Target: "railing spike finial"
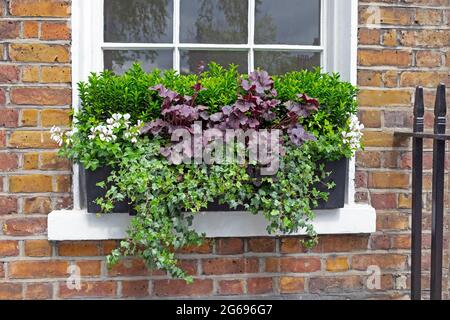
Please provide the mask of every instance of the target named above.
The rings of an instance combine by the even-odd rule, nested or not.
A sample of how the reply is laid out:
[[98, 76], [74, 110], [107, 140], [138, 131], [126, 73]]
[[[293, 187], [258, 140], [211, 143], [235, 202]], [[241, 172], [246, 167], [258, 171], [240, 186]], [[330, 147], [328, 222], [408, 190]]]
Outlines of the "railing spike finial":
[[415, 95], [414, 112], [414, 116], [419, 117], [423, 117], [424, 113], [424, 100], [423, 87], [419, 86], [416, 88]]
[[446, 88], [445, 84], [441, 83], [440, 83], [437, 89], [435, 104], [435, 116], [445, 116], [446, 114]]

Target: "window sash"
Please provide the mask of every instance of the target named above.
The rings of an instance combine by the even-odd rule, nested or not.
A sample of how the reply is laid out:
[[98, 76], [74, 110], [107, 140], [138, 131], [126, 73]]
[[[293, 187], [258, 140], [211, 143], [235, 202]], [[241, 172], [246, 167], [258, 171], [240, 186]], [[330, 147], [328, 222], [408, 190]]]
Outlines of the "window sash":
[[[173, 49], [173, 69], [180, 72], [180, 50], [231, 51], [244, 51], [248, 52], [248, 64], [247, 68], [250, 73], [255, 69], [254, 55], [255, 51], [292, 51], [317, 52], [321, 54], [321, 67], [327, 71], [326, 61], [327, 62], [326, 38], [327, 28], [326, 23], [328, 0], [320, 0], [320, 40], [321, 44], [317, 46], [313, 45], [258, 44], [254, 44], [255, 26], [255, 0], [249, 0], [248, 11], [248, 39], [247, 44], [215, 44], [181, 43], [179, 39], [180, 33], [180, 21], [181, 17], [180, 8], [182, 0], [173, 0], [173, 39], [172, 43], [136, 43], [104, 42], [103, 31], [102, 32], [102, 39], [100, 47], [102, 51], [107, 50], [144, 50]], [[102, 8], [102, 15], [101, 23], [104, 24], [103, 13], [104, 0], [96, 0]]]

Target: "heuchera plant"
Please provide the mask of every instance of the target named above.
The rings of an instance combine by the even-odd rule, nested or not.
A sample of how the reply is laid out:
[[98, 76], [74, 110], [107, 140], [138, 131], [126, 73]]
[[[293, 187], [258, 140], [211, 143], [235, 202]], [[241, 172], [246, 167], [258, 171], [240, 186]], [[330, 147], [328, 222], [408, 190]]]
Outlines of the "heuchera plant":
[[[104, 212], [110, 212], [116, 202], [128, 199], [136, 214], [131, 221], [127, 238], [108, 257], [109, 266], [115, 263], [123, 256], [135, 255], [142, 258], [148, 267], [165, 270], [174, 277], [192, 280], [179, 265], [176, 256], [178, 250], [188, 245], [199, 245], [205, 237], [191, 228], [193, 216], [214, 201], [236, 208], [243, 208], [254, 214], [262, 213], [267, 221], [267, 232], [291, 234], [302, 229], [308, 236], [304, 243], [307, 248], [313, 246], [318, 238], [313, 227], [314, 212], [310, 209], [315, 207], [320, 199], [327, 199], [327, 193], [316, 188], [328, 174], [324, 169], [324, 161], [352, 156], [359, 147], [362, 127], [356, 117], [355, 87], [340, 81], [338, 75], [321, 74], [319, 70], [294, 72], [273, 78], [264, 71], [257, 71], [247, 75], [238, 75], [235, 65], [226, 70], [216, 64], [210, 64], [207, 71], [194, 75], [179, 75], [172, 71], [162, 74], [157, 70], [147, 74], [136, 64], [124, 76], [117, 76], [108, 71], [90, 77], [89, 82], [79, 84], [83, 108], [74, 115], [74, 126], [72, 130], [52, 129], [53, 138], [61, 145], [61, 154], [80, 163], [86, 168], [92, 170], [102, 166], [113, 167], [111, 175], [98, 185], [105, 188], [105, 196], [96, 200]], [[215, 129], [223, 132], [230, 129], [249, 130], [280, 130], [282, 148], [279, 171], [271, 175], [258, 177], [257, 184], [249, 169], [250, 162], [211, 164], [190, 162], [175, 164], [169, 160], [177, 144], [171, 140], [171, 133], [180, 128], [192, 133], [199, 122], [202, 129]], [[325, 186], [331, 189], [334, 184], [330, 183]], [[195, 152], [187, 148], [189, 155]]]
[[[281, 129], [289, 136], [291, 143], [298, 146], [309, 140], [316, 140], [316, 136], [306, 131], [298, 120], [307, 118], [319, 108], [318, 101], [303, 94], [298, 94], [296, 100], [291, 100], [284, 103], [276, 99], [277, 95], [273, 80], [266, 71], [256, 71], [249, 74], [248, 79], [242, 79], [240, 91], [234, 104], [222, 107], [222, 111], [209, 115], [207, 111], [208, 107], [195, 104], [197, 96], [201, 90], [205, 90], [199, 82], [193, 86], [194, 96], [181, 95], [161, 85], [154, 86], [149, 90], [155, 90], [163, 100], [161, 108], [161, 117], [145, 124], [141, 131], [142, 134], [150, 134], [164, 137], [170, 141], [170, 135], [176, 130], [182, 128], [194, 133], [193, 124], [197, 121], [203, 121], [203, 127], [218, 129], [222, 131], [229, 129], [255, 130], [264, 129]], [[161, 148], [161, 154], [169, 159], [172, 155], [173, 146]], [[195, 153], [191, 149], [187, 156], [191, 156]]]

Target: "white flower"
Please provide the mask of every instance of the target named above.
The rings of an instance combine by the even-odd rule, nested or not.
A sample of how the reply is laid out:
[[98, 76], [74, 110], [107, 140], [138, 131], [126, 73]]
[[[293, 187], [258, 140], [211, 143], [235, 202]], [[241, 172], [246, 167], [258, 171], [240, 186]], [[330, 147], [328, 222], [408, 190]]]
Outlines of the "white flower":
[[61, 132], [61, 128], [59, 127], [53, 126], [50, 131], [52, 133], [59, 133]]
[[92, 140], [96, 138], [96, 136], [94, 135], [90, 135], [89, 134], [88, 139]]
[[117, 113], [118, 114], [113, 114], [112, 117], [114, 120], [119, 121], [122, 117], [122, 115]]
[[110, 125], [114, 123], [114, 119], [113, 118], [109, 118], [105, 121]]
[[99, 135], [99, 137], [101, 141], [105, 141], [106, 139], [105, 135], [102, 133]]
[[134, 136], [131, 140], [132, 143], [137, 143], [137, 138], [135, 137]]
[[131, 115], [127, 113], [128, 114], [124, 114], [123, 117], [125, 121], [128, 121], [131, 117]]
[[348, 144], [353, 152], [354, 152], [361, 148], [361, 140], [363, 135], [362, 130], [364, 129], [364, 125], [360, 123], [357, 116], [353, 114], [350, 118], [349, 128], [349, 132], [343, 132], [342, 135], [344, 143]]

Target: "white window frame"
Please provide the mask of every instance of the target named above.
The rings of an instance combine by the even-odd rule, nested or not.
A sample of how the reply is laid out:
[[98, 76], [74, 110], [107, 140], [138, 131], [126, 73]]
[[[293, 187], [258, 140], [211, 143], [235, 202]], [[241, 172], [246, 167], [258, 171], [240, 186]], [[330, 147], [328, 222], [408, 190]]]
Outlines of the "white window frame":
[[[357, 73], [357, 42], [358, 0], [321, 0], [321, 46], [275, 45], [257, 45], [253, 43], [254, 30], [253, 25], [253, 17], [250, 10], [254, 10], [255, 0], [249, 0], [249, 44], [235, 45], [188, 44], [179, 44], [178, 29], [180, 0], [174, 0], [174, 13], [173, 44], [159, 44], [103, 43], [103, 0], [72, 0], [72, 63], [73, 107], [78, 110], [80, 103], [76, 84], [80, 81], [85, 81], [91, 72], [99, 72], [103, 70], [103, 49], [151, 49], [174, 48], [174, 69], [180, 69], [179, 49], [228, 49], [249, 50], [249, 69], [254, 70], [253, 55], [255, 49], [318, 51], [322, 52], [322, 68], [328, 72], [340, 72], [342, 79], [356, 85]], [[81, 205], [81, 195], [79, 169], [78, 165], [73, 166], [73, 195], [74, 209], [54, 211], [48, 215], [48, 239], [53, 240], [87, 240], [120, 239], [125, 237], [130, 218], [128, 214], [111, 214], [98, 216], [87, 212]], [[351, 158], [347, 178], [346, 200], [344, 208], [329, 210], [318, 210], [313, 224], [319, 234], [337, 234], [372, 233], [376, 228], [376, 212], [372, 206], [354, 203], [355, 189], [354, 185], [355, 171], [355, 160]], [[267, 236], [265, 218], [261, 215], [253, 215], [243, 212], [209, 212], [196, 215], [193, 226], [200, 232], [205, 232], [208, 237], [242, 237]], [[304, 234], [301, 230], [296, 234]]]

